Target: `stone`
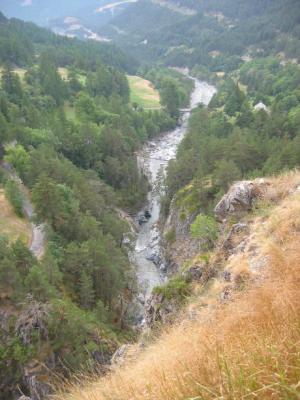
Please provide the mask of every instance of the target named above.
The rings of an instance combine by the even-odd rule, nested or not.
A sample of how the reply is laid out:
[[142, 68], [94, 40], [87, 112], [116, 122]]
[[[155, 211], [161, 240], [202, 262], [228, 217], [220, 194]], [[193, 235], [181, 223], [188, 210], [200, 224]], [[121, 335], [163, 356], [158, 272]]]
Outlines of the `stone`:
[[215, 271], [214, 267], [207, 262], [203, 262], [199, 265], [193, 265], [184, 271], [183, 271], [182, 275], [186, 280], [200, 282], [204, 284], [210, 279], [215, 276], [216, 271]]
[[221, 246], [221, 250], [223, 250], [227, 252], [232, 253], [237, 246], [242, 242], [249, 233], [249, 228], [248, 224], [244, 223], [237, 223], [232, 226], [227, 236]]
[[132, 346], [133, 345], [125, 344], [124, 344], [116, 350], [111, 359], [111, 364], [114, 365], [119, 365], [123, 364], [126, 358], [126, 356], [130, 348], [131, 350]]
[[145, 304], [145, 323], [146, 327], [151, 328], [158, 322], [164, 324], [170, 321], [171, 319], [179, 309], [180, 305], [176, 299], [166, 299], [163, 293], [152, 293], [150, 297], [147, 300]]
[[24, 368], [23, 379], [25, 384], [30, 394], [30, 400], [42, 400], [46, 398], [53, 392], [52, 388], [50, 384], [50, 378], [48, 368], [50, 366], [40, 364], [39, 362], [32, 361]]
[[28, 297], [28, 305], [16, 321], [15, 330], [19, 338], [20, 338], [24, 345], [30, 345], [31, 343], [32, 337], [35, 332], [38, 332], [41, 338], [48, 339], [48, 332], [47, 327], [45, 321], [48, 315], [48, 305], [36, 302], [36, 301]]
[[217, 220], [221, 221], [225, 219], [229, 216], [246, 212], [252, 209], [253, 200], [261, 195], [260, 184], [252, 181], [240, 181], [231, 186], [229, 190], [222, 198], [216, 206], [214, 210], [215, 215]]
[[200, 281], [203, 275], [203, 267], [199, 266], [196, 265], [189, 268], [183, 273], [184, 277], [192, 281]]
[[223, 275], [223, 279], [227, 282], [231, 282], [232, 278], [231, 276], [231, 272], [227, 271], [224, 271]]
[[160, 265], [162, 260], [161, 260], [160, 256], [156, 254], [153, 254], [148, 257], [146, 257], [147, 260], [152, 262], [157, 266], [159, 266]]

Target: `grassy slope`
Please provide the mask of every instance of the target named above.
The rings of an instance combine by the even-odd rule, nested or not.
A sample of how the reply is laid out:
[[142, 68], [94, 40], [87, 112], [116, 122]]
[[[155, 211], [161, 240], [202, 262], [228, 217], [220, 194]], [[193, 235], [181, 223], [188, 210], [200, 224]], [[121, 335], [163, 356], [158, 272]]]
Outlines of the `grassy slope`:
[[13, 209], [9, 202], [5, 197], [4, 190], [0, 188], [0, 232], [2, 235], [6, 235], [13, 241], [17, 239], [21, 239], [24, 243], [29, 244], [31, 237], [32, 229], [31, 231], [31, 226], [28, 220], [17, 217], [13, 210]]
[[[63, 395], [58, 399], [69, 400], [200, 400], [222, 399], [227, 400], [256, 399], [299, 399], [300, 377], [300, 302], [299, 297], [300, 275], [300, 191], [300, 172], [292, 172], [283, 176], [268, 179], [269, 186], [257, 212], [247, 217], [251, 224], [250, 245], [246, 251], [231, 257], [225, 262], [224, 268], [232, 273], [236, 280], [247, 277], [246, 283], [234, 292], [230, 302], [220, 302], [220, 296], [228, 282], [216, 279], [203, 294], [203, 288], [196, 286], [193, 299], [181, 316], [177, 325], [167, 328], [155, 343], [149, 346], [126, 366], [115, 371], [108, 377], [92, 381], [84, 380], [84, 387], [72, 387], [70, 395]], [[256, 252], [252, 250], [258, 250], [266, 264], [264, 268], [256, 270], [250, 265]]]
[[[24, 81], [24, 77], [27, 70], [23, 68], [17, 68], [13, 69], [13, 72], [17, 74], [21, 80], [22, 81]], [[3, 70], [3, 67], [0, 66], [0, 78], [1, 78]]]
[[131, 92], [130, 97], [132, 103], [136, 103], [146, 109], [148, 108], [159, 109], [161, 108], [160, 103], [160, 99], [158, 91], [154, 89], [150, 81], [149, 81], [137, 76], [127, 76], [129, 83]]

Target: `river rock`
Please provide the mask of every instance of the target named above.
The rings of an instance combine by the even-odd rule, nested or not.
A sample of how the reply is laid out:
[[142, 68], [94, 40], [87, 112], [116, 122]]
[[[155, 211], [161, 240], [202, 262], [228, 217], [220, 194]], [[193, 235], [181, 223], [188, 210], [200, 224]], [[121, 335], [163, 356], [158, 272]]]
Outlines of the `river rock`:
[[251, 210], [253, 202], [253, 200], [261, 195], [261, 184], [257, 182], [251, 181], [240, 181], [231, 186], [228, 192], [224, 195], [220, 201], [216, 206], [214, 210], [215, 215], [218, 220], [221, 221], [228, 217], [230, 215], [239, 214]]
[[161, 261], [161, 257], [157, 254], [151, 254], [150, 256], [146, 257], [147, 260], [152, 262], [157, 266], [159, 266], [160, 265], [162, 260]]

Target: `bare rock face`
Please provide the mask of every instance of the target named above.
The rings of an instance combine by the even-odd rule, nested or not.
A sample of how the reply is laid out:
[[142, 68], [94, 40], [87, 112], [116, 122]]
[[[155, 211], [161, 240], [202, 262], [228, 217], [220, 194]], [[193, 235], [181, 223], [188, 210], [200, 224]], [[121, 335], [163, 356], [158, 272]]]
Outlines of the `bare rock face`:
[[48, 334], [46, 325], [45, 320], [48, 314], [48, 306], [44, 304], [35, 301], [29, 298], [29, 302], [28, 306], [24, 311], [19, 317], [16, 323], [15, 329], [18, 336], [22, 341], [25, 346], [31, 344], [32, 336], [37, 331], [41, 338], [48, 339]]
[[174, 315], [179, 308], [178, 300], [174, 299], [167, 299], [163, 293], [153, 293], [146, 302], [145, 307], [145, 323], [148, 328], [152, 328], [157, 322], [164, 324], [170, 321], [172, 316]]
[[52, 389], [48, 382], [49, 382], [49, 377], [47, 374], [47, 369], [38, 363], [33, 361], [24, 368], [24, 373], [23, 378], [25, 383], [29, 390], [30, 396], [30, 400], [42, 400], [46, 398], [52, 393]]
[[216, 218], [220, 221], [224, 220], [230, 215], [237, 215], [241, 213], [246, 212], [252, 209], [253, 200], [261, 195], [261, 184], [257, 183], [253, 181], [240, 181], [231, 186], [228, 192], [224, 195], [220, 201], [216, 206], [214, 210]]
[[[184, 261], [191, 258], [199, 252], [199, 241], [190, 237], [190, 227], [192, 222], [194, 221], [197, 214], [196, 212], [192, 214], [185, 213], [185, 218], [182, 218], [182, 209], [177, 207], [175, 198], [173, 198], [170, 207], [169, 215], [164, 227], [162, 236], [165, 238], [164, 243], [164, 255], [167, 262], [167, 273], [173, 273], [177, 272]], [[172, 241], [166, 239], [171, 233], [174, 237]]]
[[250, 232], [250, 229], [248, 224], [239, 222], [239, 223], [233, 225], [224, 241], [221, 245], [221, 250], [225, 251], [228, 255], [243, 251], [243, 244], [245, 248], [245, 246], [247, 242], [245, 240], [248, 236]]
[[[49, 305], [37, 302], [32, 298], [28, 296], [28, 304], [17, 320], [15, 326], [15, 331], [18, 336], [25, 346], [29, 346], [32, 342], [33, 339], [37, 334], [41, 340], [48, 341], [48, 331], [46, 322], [49, 310]], [[37, 361], [32, 361], [25, 366], [23, 370], [23, 381], [25, 386], [30, 394], [30, 400], [44, 400], [51, 392], [51, 388], [49, 384], [49, 377], [48, 370], [55, 368], [55, 360], [53, 354], [49, 354], [48, 358], [42, 364]]]

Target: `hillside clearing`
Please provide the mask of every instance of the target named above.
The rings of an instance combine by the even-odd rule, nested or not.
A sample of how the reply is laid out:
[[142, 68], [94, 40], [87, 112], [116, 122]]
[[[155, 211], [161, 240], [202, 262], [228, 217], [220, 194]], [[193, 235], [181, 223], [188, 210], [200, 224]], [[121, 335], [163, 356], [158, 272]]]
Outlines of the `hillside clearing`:
[[6, 235], [12, 242], [20, 238], [24, 243], [28, 244], [30, 243], [32, 231], [31, 230], [31, 226], [28, 220], [17, 217], [13, 210], [13, 209], [9, 202], [6, 198], [4, 193], [4, 189], [0, 188], [0, 229], [1, 235]]
[[[18, 75], [22, 82], [23, 81], [24, 81], [25, 74], [27, 71], [26, 69], [22, 68], [16, 68], [12, 70], [12, 71]], [[0, 65], [0, 79], [2, 76], [2, 72], [3, 74], [4, 67], [1, 67]]]
[[127, 76], [129, 82], [130, 90], [130, 97], [131, 103], [136, 103], [140, 106], [146, 109], [161, 109], [160, 101], [160, 97], [158, 92], [153, 86], [151, 82], [142, 78], [138, 76]]

